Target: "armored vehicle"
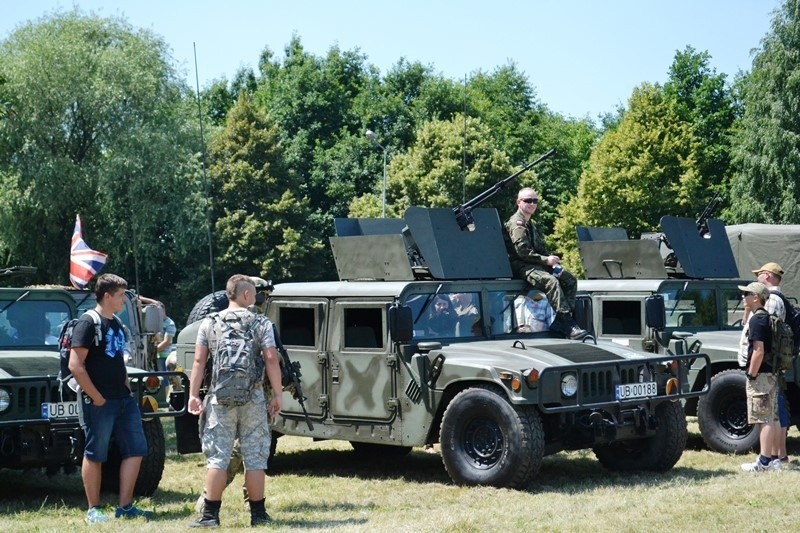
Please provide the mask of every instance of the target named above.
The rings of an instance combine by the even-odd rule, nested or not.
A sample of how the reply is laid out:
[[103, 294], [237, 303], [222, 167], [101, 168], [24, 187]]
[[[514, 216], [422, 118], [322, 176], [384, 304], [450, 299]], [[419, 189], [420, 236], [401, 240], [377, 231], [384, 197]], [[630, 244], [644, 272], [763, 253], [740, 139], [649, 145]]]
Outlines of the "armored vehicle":
[[[60, 361], [58, 339], [62, 325], [80, 314], [76, 302], [88, 302], [87, 291], [72, 291], [61, 288], [0, 288], [0, 469], [44, 469], [48, 475], [73, 472], [82, 462], [85, 435], [80, 427], [77, 393], [59, 379]], [[160, 418], [180, 414], [180, 410], [159, 409], [156, 397], [163, 396], [161, 376], [181, 376], [184, 382], [189, 381], [184, 374], [149, 372], [135, 367], [136, 357], [131, 355], [128, 370], [132, 388], [139, 401], [143, 416], [143, 425], [148, 444], [148, 455], [143, 461], [135, 488], [136, 495], [150, 495], [157, 489], [163, 472], [165, 456], [164, 434]], [[135, 347], [148, 335], [161, 330], [159, 309], [154, 306], [138, 309], [135, 293], [128, 291], [126, 307], [122, 317], [129, 340], [129, 354], [143, 353]], [[113, 443], [108, 460], [103, 466], [103, 490], [118, 491], [120, 455]]]
[[[724, 224], [720, 220], [708, 219], [702, 232], [699, 222], [686, 218], [662, 217], [662, 233], [648, 234], [637, 240], [630, 240], [622, 228], [578, 228], [579, 250], [587, 279], [578, 281], [579, 292], [591, 301], [590, 319], [581, 324], [600, 339], [658, 354], [704, 352], [710, 360], [699, 359], [693, 363], [689, 376], [693, 390], [701, 390], [710, 379], [711, 387], [707, 396], [686, 400], [686, 413], [697, 416], [702, 437], [710, 449], [727, 453], [743, 453], [755, 448], [759, 436], [747, 422], [745, 385], [746, 377], [737, 360], [742, 330], [743, 305], [738, 287], [753, 280], [748, 269], [746, 280], [740, 279]], [[645, 323], [645, 302], [656, 295], [664, 300], [666, 315], [665, 328], [658, 330]], [[787, 399], [791, 406], [793, 424], [800, 422], [800, 390], [797, 385], [798, 368], [795, 360], [794, 368], [787, 373]]]
[[[708, 389], [689, 390], [688, 362], [706, 358], [702, 354], [658, 356], [608, 342], [580, 342], [559, 338], [522, 316], [526, 297], [534, 310], [539, 296], [521, 281], [512, 278], [496, 209], [455, 209], [408, 208], [403, 219], [348, 219], [336, 221], [337, 236], [330, 238], [340, 281], [277, 284], [265, 308], [292, 360], [301, 365], [304, 406], [285, 393], [282, 412], [273, 426], [274, 433], [350, 441], [356, 452], [400, 456], [417, 446], [440, 441], [443, 463], [454, 483], [523, 488], [535, 478], [544, 456], [558, 451], [591, 448], [603, 466], [613, 470], [669, 470], [680, 458], [688, 435], [681, 400], [699, 397]], [[198, 451], [197, 428], [188, 415], [175, 419], [179, 452]], [[198, 322], [188, 325], [178, 337], [178, 362], [186, 369], [191, 365]], [[663, 299], [649, 298], [645, 321], [657, 329], [664, 320]]]

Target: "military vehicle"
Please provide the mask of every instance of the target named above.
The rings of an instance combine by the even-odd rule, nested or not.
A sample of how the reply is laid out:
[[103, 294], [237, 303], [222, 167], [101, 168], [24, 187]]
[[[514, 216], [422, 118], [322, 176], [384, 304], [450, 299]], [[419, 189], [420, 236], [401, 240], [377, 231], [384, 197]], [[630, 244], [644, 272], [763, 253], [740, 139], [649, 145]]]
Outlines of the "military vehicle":
[[[75, 291], [52, 287], [28, 287], [24, 288], [0, 288], [0, 468], [17, 470], [42, 469], [50, 476], [58, 472], [73, 473], [82, 462], [85, 435], [79, 424], [77, 394], [59, 379], [60, 362], [58, 340], [62, 325], [79, 314], [95, 298], [86, 291]], [[148, 445], [148, 455], [143, 461], [135, 487], [135, 495], [152, 495], [161, 481], [165, 458], [165, 439], [160, 417], [180, 415], [181, 409], [159, 409], [156, 397], [164, 397], [161, 376], [179, 376], [185, 384], [189, 379], [183, 374], [149, 372], [136, 367], [145, 353], [142, 349], [146, 337], [161, 330], [160, 310], [152, 305], [140, 310], [135, 293], [129, 290], [126, 294], [126, 306], [121, 315], [129, 340], [128, 370], [132, 388], [143, 412], [143, 426]], [[118, 491], [120, 455], [112, 441], [108, 461], [104, 464], [102, 484], [103, 490]]]
[[[293, 361], [300, 362], [307, 420], [301, 403], [284, 393], [281, 415], [273, 425], [274, 434], [349, 441], [357, 453], [390, 456], [406, 455], [414, 447], [440, 441], [443, 463], [452, 480], [459, 484], [522, 488], [535, 478], [544, 456], [563, 450], [592, 448], [600, 463], [611, 470], [669, 470], [680, 458], [688, 435], [681, 400], [701, 396], [708, 389], [689, 390], [688, 363], [705, 358], [703, 354], [656, 356], [612, 343], [570, 341], [547, 332], [529, 333], [520, 328], [519, 302], [530, 295], [524, 281], [513, 279], [496, 210], [465, 204], [453, 210], [410, 207], [402, 219], [337, 219], [337, 236], [330, 239], [340, 281], [277, 284], [265, 308]], [[175, 420], [178, 448], [181, 453], [199, 451], [196, 425], [187, 414]], [[186, 369], [192, 364], [198, 321], [185, 327], [178, 338], [178, 361]], [[664, 321], [663, 299], [649, 298], [645, 321], [655, 329]], [[460, 306], [449, 316], [449, 326], [434, 315], [440, 304], [456, 301]], [[211, 294], [197, 305], [209, 306]]]
[[[740, 279], [724, 224], [717, 219], [706, 219], [705, 224], [688, 218], [662, 217], [662, 233], [644, 234], [640, 240], [629, 240], [625, 230], [618, 228], [578, 228], [579, 250], [587, 279], [578, 282], [579, 292], [591, 300], [591, 320], [580, 324], [599, 338], [637, 349], [660, 354], [704, 352], [710, 360], [697, 359], [691, 367], [690, 378], [693, 391], [702, 389], [710, 379], [711, 388], [707, 396], [686, 401], [686, 414], [696, 415], [703, 439], [710, 449], [726, 453], [746, 453], [758, 444], [758, 435], [747, 421], [745, 385], [746, 378], [737, 361], [742, 328], [742, 302], [738, 286], [754, 280], [749, 270], [745, 273], [746, 279]], [[645, 302], [655, 296], [663, 298], [666, 310], [666, 327], [661, 331], [645, 324]], [[800, 422], [800, 390], [797, 383], [798, 361], [794, 361], [794, 368], [785, 375], [788, 383], [786, 394], [791, 407], [793, 424]]]

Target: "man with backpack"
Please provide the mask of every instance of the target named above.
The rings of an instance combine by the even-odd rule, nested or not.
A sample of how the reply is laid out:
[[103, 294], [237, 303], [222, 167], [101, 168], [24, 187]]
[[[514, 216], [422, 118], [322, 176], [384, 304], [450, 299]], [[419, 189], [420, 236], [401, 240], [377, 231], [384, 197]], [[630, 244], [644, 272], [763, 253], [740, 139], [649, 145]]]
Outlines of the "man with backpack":
[[[245, 470], [245, 484], [248, 493], [252, 526], [264, 525], [271, 520], [265, 509], [264, 498], [265, 471], [268, 462], [271, 439], [267, 418], [277, 416], [282, 407], [281, 374], [272, 325], [268, 318], [246, 309], [256, 302], [256, 288], [249, 276], [235, 274], [227, 281], [226, 290], [229, 301], [228, 308], [205, 318], [198, 332], [190, 381], [188, 412], [198, 415], [205, 411], [205, 425], [202, 429], [202, 447], [207, 459], [205, 485], [207, 494], [202, 514], [197, 521], [190, 523], [188, 527], [218, 527], [222, 493], [226, 485], [228, 465], [233, 451], [234, 440], [239, 438]], [[201, 402], [199, 396], [208, 357], [212, 360], [211, 382], [205, 400]], [[267, 406], [263, 385], [265, 371], [273, 394]]]
[[127, 281], [113, 274], [103, 274], [97, 279], [95, 290], [97, 305], [94, 310], [86, 313], [75, 323], [70, 344], [68, 369], [80, 388], [81, 394], [85, 443], [82, 477], [89, 506], [86, 519], [90, 523], [104, 522], [108, 519], [100, 507], [100, 494], [102, 463], [106, 461], [112, 433], [122, 457], [119, 478], [119, 504], [115, 513], [116, 518], [150, 518], [153, 513], [136, 508], [132, 503], [133, 491], [142, 460], [148, 452], [139, 406], [131, 394], [124, 357], [125, 335], [122, 323], [114, 314], [124, 309]]
[[[783, 268], [775, 262], [769, 262], [753, 272], [757, 276], [757, 280], [766, 286], [770, 294], [764, 307], [766, 311], [791, 324], [791, 314], [794, 310], [780, 290], [780, 285], [784, 272]], [[780, 466], [788, 461], [786, 442], [788, 430], [790, 423], [790, 415], [783, 391], [785, 384], [781, 381], [778, 397], [779, 422], [780, 426], [775, 438], [773, 453], [773, 462]], [[793, 334], [797, 337], [800, 333], [793, 328]]]
[[742, 464], [742, 471], [756, 472], [780, 469], [779, 463], [772, 462], [773, 445], [778, 426], [778, 414], [777, 397], [779, 389], [777, 377], [773, 368], [771, 358], [767, 355], [772, 353], [772, 330], [769, 313], [763, 307], [769, 297], [769, 292], [764, 284], [756, 281], [744, 286], [739, 286], [746, 309], [750, 308], [752, 312], [747, 323], [748, 331], [748, 347], [745, 367], [747, 380], [746, 384], [748, 423], [754, 424], [759, 432], [760, 453], [755, 462]]

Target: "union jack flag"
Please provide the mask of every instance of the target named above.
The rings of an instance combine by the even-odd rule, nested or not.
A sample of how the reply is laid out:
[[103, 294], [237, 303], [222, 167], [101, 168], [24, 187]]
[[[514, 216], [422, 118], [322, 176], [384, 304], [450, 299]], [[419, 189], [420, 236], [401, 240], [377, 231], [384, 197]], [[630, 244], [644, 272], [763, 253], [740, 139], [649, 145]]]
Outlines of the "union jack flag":
[[93, 276], [97, 274], [102, 268], [106, 262], [107, 258], [107, 254], [93, 250], [84, 241], [82, 235], [82, 228], [80, 216], [76, 214], [76, 221], [71, 242], [70, 261], [70, 278], [72, 285], [79, 289], [86, 287]]

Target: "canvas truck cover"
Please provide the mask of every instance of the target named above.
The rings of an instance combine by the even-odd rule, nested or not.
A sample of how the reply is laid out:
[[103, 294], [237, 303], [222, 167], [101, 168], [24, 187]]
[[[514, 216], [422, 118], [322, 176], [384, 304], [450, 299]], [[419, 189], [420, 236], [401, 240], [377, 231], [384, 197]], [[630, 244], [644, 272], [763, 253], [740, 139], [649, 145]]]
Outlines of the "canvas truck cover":
[[726, 230], [738, 269], [741, 277], [745, 279], [756, 276], [751, 272], [768, 262], [776, 262], [781, 265], [785, 273], [782, 279], [781, 288], [783, 293], [787, 296], [800, 299], [800, 225], [780, 225], [748, 223], [744, 224], [727, 226]]

